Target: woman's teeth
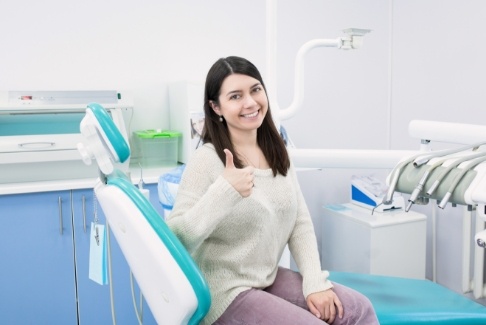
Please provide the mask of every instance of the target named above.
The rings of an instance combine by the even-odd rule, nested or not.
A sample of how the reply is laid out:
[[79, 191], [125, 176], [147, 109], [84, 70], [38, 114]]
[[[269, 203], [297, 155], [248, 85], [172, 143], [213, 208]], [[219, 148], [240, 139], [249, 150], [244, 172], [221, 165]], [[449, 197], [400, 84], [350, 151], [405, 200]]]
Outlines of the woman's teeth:
[[243, 115], [243, 116], [247, 118], [251, 118], [257, 116], [258, 112], [259, 111], [255, 111], [254, 113]]

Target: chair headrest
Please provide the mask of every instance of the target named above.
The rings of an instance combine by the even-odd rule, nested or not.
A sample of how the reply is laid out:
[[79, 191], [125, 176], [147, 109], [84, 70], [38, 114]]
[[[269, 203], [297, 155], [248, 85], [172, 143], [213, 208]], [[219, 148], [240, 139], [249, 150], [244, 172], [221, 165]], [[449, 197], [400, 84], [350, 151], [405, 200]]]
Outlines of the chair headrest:
[[79, 143], [77, 147], [85, 164], [90, 165], [94, 157], [100, 169], [103, 174], [108, 175], [113, 172], [115, 162], [125, 162], [130, 156], [130, 151], [129, 146], [125, 139], [105, 109], [99, 104], [95, 103], [91, 103], [87, 106], [86, 115], [81, 122], [80, 126], [80, 130], [86, 141], [87, 144]]

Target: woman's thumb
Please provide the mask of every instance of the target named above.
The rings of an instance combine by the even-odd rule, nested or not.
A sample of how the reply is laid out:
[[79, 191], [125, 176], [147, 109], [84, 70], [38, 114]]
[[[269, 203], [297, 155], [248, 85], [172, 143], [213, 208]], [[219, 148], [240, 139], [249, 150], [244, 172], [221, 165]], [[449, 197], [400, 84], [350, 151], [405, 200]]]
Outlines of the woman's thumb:
[[224, 149], [224, 150], [226, 157], [226, 167], [227, 169], [231, 168], [235, 168], [234, 162], [233, 159], [233, 155], [229, 149]]

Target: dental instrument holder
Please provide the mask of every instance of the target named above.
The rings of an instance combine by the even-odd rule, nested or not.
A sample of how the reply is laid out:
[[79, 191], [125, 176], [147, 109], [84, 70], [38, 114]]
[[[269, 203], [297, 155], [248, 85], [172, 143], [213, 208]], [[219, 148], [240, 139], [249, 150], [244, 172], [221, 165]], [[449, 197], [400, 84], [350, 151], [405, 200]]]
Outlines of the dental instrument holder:
[[[455, 176], [461, 172], [461, 168], [454, 168], [450, 170], [448, 174], [431, 195], [426, 193], [427, 189], [431, 188], [435, 181], [445, 168], [446, 167], [439, 166], [432, 171], [417, 195], [417, 198], [423, 202], [426, 202], [431, 199], [440, 200], [445, 196]], [[416, 189], [416, 187], [422, 179], [424, 172], [428, 167], [424, 165], [416, 167], [412, 163], [408, 163], [402, 170], [397, 182], [396, 191], [398, 192], [412, 194]], [[463, 177], [450, 197], [449, 202], [453, 204], [468, 205], [472, 203], [465, 200], [465, 193], [466, 192], [477, 175], [477, 171], [469, 169]]]
[[165, 223], [145, 195], [134, 186], [125, 173], [115, 167], [115, 163], [126, 161], [130, 155], [130, 150], [126, 141], [101, 105], [93, 103], [88, 105], [85, 118], [81, 121], [80, 129], [88, 144], [79, 144], [78, 149], [85, 164], [91, 164], [94, 157], [100, 168], [100, 177], [94, 188], [97, 199], [104, 212], [108, 224], [112, 225], [111, 229], [150, 308], [157, 323], [197, 325], [208, 312], [211, 302], [209, 288], [201, 272], [186, 249]]

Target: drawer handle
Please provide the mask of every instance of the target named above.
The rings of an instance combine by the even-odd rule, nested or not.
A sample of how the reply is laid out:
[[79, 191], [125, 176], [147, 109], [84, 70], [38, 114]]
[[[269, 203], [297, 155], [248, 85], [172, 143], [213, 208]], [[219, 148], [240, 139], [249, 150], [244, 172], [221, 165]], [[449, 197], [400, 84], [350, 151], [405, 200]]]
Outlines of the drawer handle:
[[82, 197], [82, 205], [83, 221], [83, 228], [85, 234], [86, 232], [86, 199], [84, 195]]
[[59, 217], [60, 231], [60, 235], [64, 234], [63, 233], [63, 223], [62, 206], [62, 199], [59, 195], [58, 199]]
[[18, 146], [24, 149], [43, 149], [52, 147], [56, 146], [54, 142], [27, 142], [25, 143], [20, 143]]

